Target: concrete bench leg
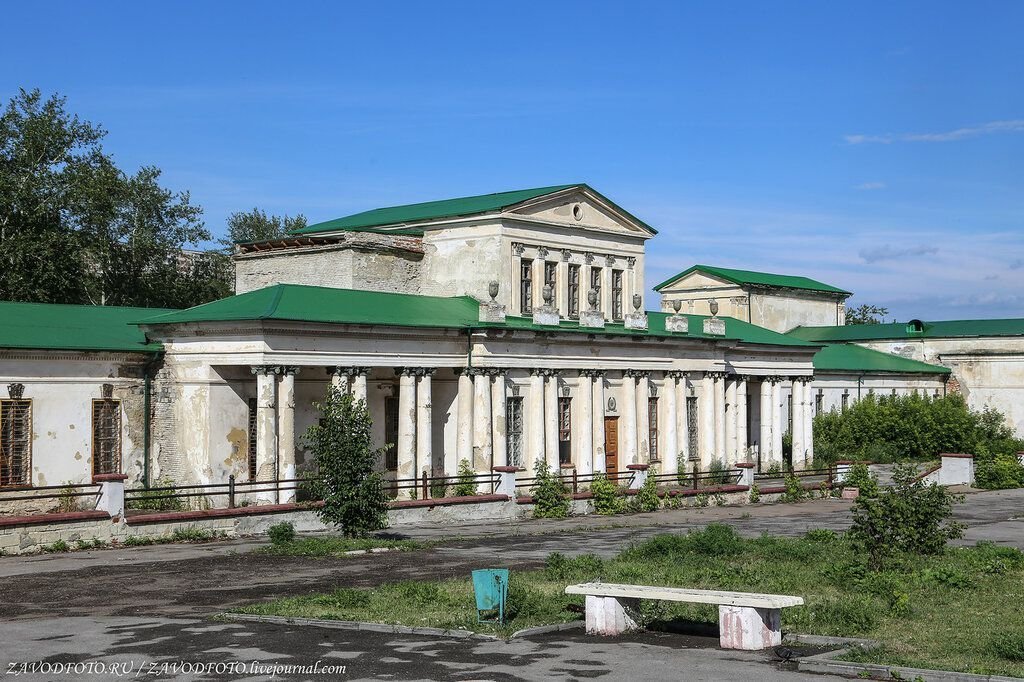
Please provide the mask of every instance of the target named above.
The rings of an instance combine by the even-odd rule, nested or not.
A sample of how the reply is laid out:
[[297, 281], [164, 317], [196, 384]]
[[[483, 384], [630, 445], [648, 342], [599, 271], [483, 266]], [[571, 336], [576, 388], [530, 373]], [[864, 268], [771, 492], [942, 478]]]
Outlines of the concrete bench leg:
[[759, 650], [781, 645], [781, 609], [756, 608], [719, 605], [720, 647], [728, 649]]
[[610, 635], [618, 635], [638, 628], [637, 623], [627, 614], [625, 606], [634, 607], [637, 600], [631, 599], [622, 599], [587, 595], [585, 599], [585, 614], [586, 630], [587, 634]]

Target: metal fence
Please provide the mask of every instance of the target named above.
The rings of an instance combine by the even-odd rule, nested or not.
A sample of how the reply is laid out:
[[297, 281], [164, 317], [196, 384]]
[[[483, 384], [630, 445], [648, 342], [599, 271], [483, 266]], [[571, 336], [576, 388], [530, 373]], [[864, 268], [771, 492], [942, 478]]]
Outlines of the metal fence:
[[[38, 502], [46, 505], [46, 511], [68, 512], [79, 511], [83, 509], [94, 509], [100, 494], [101, 485], [96, 482], [86, 484], [69, 484], [45, 486], [20, 487], [0, 489], [0, 505], [3, 505], [3, 515], [14, 515], [21, 511], [39, 512], [32, 505], [25, 503]], [[8, 503], [23, 503], [9, 508]]]

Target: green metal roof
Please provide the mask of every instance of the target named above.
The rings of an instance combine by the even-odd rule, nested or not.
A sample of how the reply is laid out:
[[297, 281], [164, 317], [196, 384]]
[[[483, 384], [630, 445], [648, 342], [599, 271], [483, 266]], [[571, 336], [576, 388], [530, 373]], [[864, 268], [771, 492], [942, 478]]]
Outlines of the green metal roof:
[[813, 361], [815, 372], [883, 372], [905, 374], [950, 374], [950, 370], [945, 367], [930, 364], [866, 348], [852, 344], [834, 344], [823, 347], [814, 357]]
[[148, 343], [142, 331], [133, 323], [141, 317], [171, 313], [170, 309], [5, 302], [0, 302], [0, 348], [150, 352], [162, 350], [161, 343]]
[[673, 276], [653, 288], [658, 291], [681, 278], [697, 271], [716, 276], [739, 285], [748, 285], [769, 287], [786, 288], [850, 295], [852, 293], [806, 277], [783, 275], [702, 265], [695, 265], [690, 268]]
[[916, 320], [904, 323], [869, 324], [838, 326], [801, 326], [789, 331], [788, 335], [805, 340], [831, 342], [936, 338], [1024, 336], [1024, 317], [1013, 319], [963, 320], [924, 322]]
[[751, 343], [800, 347], [816, 345], [735, 319], [722, 316], [727, 331], [724, 337], [706, 336], [701, 332], [704, 316], [688, 315], [690, 331], [686, 336], [665, 331], [666, 313], [648, 312], [649, 329], [645, 331], [627, 329], [620, 323], [608, 323], [604, 329], [585, 328], [573, 321], [562, 321], [558, 327], [534, 325], [532, 318], [508, 316], [505, 323], [483, 323], [479, 321], [479, 301], [467, 296], [450, 298], [285, 284], [279, 284], [181, 311], [177, 311], [140, 320], [140, 324], [151, 325], [219, 321], [270, 320], [323, 323], [371, 324], [389, 326], [434, 327], [468, 329], [475, 328], [492, 328], [576, 332], [588, 334], [688, 338], [726, 339]]
[[[499, 211], [526, 201], [571, 188], [585, 188], [596, 194], [595, 190], [582, 183], [577, 183], [503, 192], [389, 207], [380, 208], [307, 226], [289, 233], [295, 235], [342, 231], [358, 231], [385, 232], [396, 234], [423, 235], [423, 230], [418, 228], [394, 229], [382, 230], [383, 226], [395, 226], [424, 221], [467, 216]], [[657, 233], [654, 229], [617, 206], [615, 207], [651, 231]]]

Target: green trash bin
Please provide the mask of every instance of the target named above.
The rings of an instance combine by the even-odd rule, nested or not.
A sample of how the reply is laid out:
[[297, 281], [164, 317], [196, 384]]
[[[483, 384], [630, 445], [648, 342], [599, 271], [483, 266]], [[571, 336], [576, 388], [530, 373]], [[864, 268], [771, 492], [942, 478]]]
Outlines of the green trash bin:
[[[496, 622], [503, 625], [509, 578], [509, 569], [481, 569], [472, 571], [473, 582], [478, 618], [478, 622]], [[497, 612], [497, 619], [483, 617], [484, 612]]]

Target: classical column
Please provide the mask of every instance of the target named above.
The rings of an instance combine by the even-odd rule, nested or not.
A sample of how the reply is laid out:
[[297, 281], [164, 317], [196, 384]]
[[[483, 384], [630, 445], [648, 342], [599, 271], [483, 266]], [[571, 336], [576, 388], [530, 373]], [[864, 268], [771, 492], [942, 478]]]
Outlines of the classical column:
[[[299, 371], [299, 367], [280, 367], [281, 378], [278, 384], [278, 463], [277, 478], [290, 481], [296, 477], [295, 434], [295, 376]], [[278, 491], [278, 503], [290, 503], [295, 501], [296, 489]], [[286, 487], [295, 486], [295, 483], [285, 483]]]
[[699, 462], [701, 470], [706, 470], [714, 456], [715, 444], [715, 372], [705, 372], [702, 381], [702, 390], [699, 405], [700, 420], [699, 429], [699, 443], [700, 451]]
[[491, 416], [493, 463], [494, 466], [508, 466], [507, 448], [506, 375], [506, 370], [492, 367], [489, 371], [492, 379], [491, 390]]
[[716, 372], [714, 380], [714, 416], [715, 450], [713, 454], [713, 459], [725, 462], [726, 456], [725, 410], [725, 380], [726, 374], [723, 372]]
[[803, 438], [804, 436], [804, 456], [803, 461], [805, 469], [811, 466], [813, 458], [813, 421], [815, 414], [815, 398], [813, 392], [813, 377], [804, 377], [804, 390], [805, 401]]
[[450, 453], [446, 452], [445, 474], [454, 474], [462, 461], [467, 461], [472, 466], [473, 460], [473, 375], [477, 370], [469, 367], [456, 370], [457, 378], [456, 446], [453, 459]]
[[769, 376], [761, 377], [760, 394], [760, 420], [759, 453], [760, 470], [766, 470], [773, 458], [772, 439], [772, 383]]
[[544, 390], [544, 370], [535, 367], [531, 372], [529, 402], [529, 420], [527, 426], [528, 444], [528, 465], [531, 475], [538, 463], [545, 461]]
[[582, 475], [590, 475], [594, 470], [595, 455], [594, 451], [593, 386], [593, 373], [589, 370], [581, 370], [579, 374], [577, 395], [578, 407], [577, 411], [578, 419], [574, 424], [573, 435], [577, 450], [576, 463], [578, 473]]
[[633, 370], [624, 370], [622, 376], [621, 405], [621, 421], [619, 433], [621, 443], [620, 460], [619, 464], [621, 469], [625, 465], [639, 463], [637, 456], [637, 415], [635, 374]]
[[650, 436], [649, 402], [650, 394], [650, 388], [649, 371], [636, 371], [636, 378], [637, 382], [636, 393], [637, 451], [636, 463], [650, 463], [651, 446], [649, 442]]
[[749, 458], [748, 443], [748, 420], [747, 389], [749, 377], [743, 375], [738, 377], [736, 388], [736, 461], [746, 462]]
[[[416, 465], [416, 380], [414, 368], [401, 368], [396, 371], [400, 374], [399, 389], [397, 460], [398, 465], [397, 474], [397, 479], [413, 479], [417, 476]], [[399, 491], [401, 499], [411, 497], [411, 493], [409, 489]]]
[[347, 368], [338, 366], [333, 368], [331, 379], [331, 386], [338, 389], [343, 393], [348, 393], [349, 389], [349, 378]]
[[794, 376], [791, 380], [791, 407], [792, 413], [790, 417], [791, 427], [792, 458], [791, 463], [794, 469], [801, 468], [804, 449], [804, 396], [802, 377]]
[[782, 443], [785, 430], [784, 425], [783, 403], [782, 396], [782, 387], [783, 377], [772, 377], [772, 412], [771, 416], [772, 432], [772, 444], [771, 448], [772, 456], [771, 462], [781, 466], [783, 461], [783, 454]]
[[699, 454], [690, 452], [688, 411], [687, 400], [687, 372], [677, 371], [676, 375], [675, 392], [676, 414], [674, 425], [676, 430], [676, 447], [678, 455], [685, 463], [690, 457]]
[[725, 452], [721, 459], [730, 466], [737, 461], [737, 417], [738, 413], [737, 406], [737, 379], [735, 375], [726, 377], [725, 398]]
[[555, 472], [559, 472], [559, 440], [558, 435], [559, 431], [558, 416], [558, 374], [556, 370], [549, 369], [545, 371], [546, 381], [544, 392], [544, 402], [545, 446], [546, 460], [550, 469]]
[[365, 403], [367, 399], [367, 376], [370, 368], [362, 367], [353, 367], [351, 380], [353, 398], [357, 401], [362, 401]]
[[429, 471], [432, 476], [434, 473], [433, 467], [432, 444], [433, 433], [432, 426], [432, 376], [435, 370], [431, 368], [421, 368], [416, 370], [416, 475], [423, 471]]
[[277, 432], [275, 383], [276, 381], [275, 367], [255, 366], [250, 370], [256, 375], [257, 381], [256, 445], [256, 479], [262, 481], [274, 480], [276, 472]]
[[486, 372], [479, 371], [474, 376], [473, 427], [473, 469], [479, 474], [486, 474], [490, 472], [492, 467], [491, 426], [491, 395], [490, 378]]
[[593, 467], [593, 472], [607, 472], [605, 456], [605, 407], [604, 370], [590, 370], [593, 378], [592, 387], [592, 399], [593, 409], [592, 426], [592, 442], [594, 450]]
[[678, 466], [678, 434], [677, 430], [678, 418], [677, 395], [678, 372], [666, 372], [664, 376], [661, 405], [660, 436], [664, 447], [660, 450], [661, 468], [661, 473], [676, 473]]

